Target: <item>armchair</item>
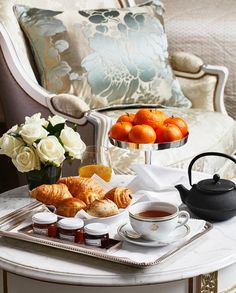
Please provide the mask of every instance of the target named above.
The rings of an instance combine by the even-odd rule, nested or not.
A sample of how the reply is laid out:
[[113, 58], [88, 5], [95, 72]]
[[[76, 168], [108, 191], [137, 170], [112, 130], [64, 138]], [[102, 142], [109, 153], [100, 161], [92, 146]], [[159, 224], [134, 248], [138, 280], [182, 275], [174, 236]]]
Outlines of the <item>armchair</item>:
[[[39, 85], [37, 72], [31, 52], [13, 12], [12, 7], [15, 3], [22, 3], [50, 9], [73, 8], [78, 9], [78, 7], [88, 9], [95, 6], [94, 1], [73, 1], [73, 3], [64, 0], [39, 2], [35, 0], [12, 0], [8, 1], [0, 0], [0, 65], [2, 72], [0, 76], [0, 83], [1, 87], [0, 98], [3, 110], [1, 118], [7, 128], [24, 121], [24, 117], [40, 111], [44, 117], [53, 114], [64, 116], [69, 122], [78, 124], [78, 130], [86, 144], [109, 145], [107, 133], [116, 116], [130, 106], [113, 106], [100, 109], [90, 110], [86, 103], [71, 94], [56, 94], [49, 92]], [[226, 67], [205, 65], [200, 58], [188, 53], [178, 52], [170, 55], [170, 61], [184, 93], [192, 101], [193, 109], [176, 108], [162, 109], [168, 113], [183, 116], [188, 122], [190, 126], [190, 133], [189, 142], [181, 149], [165, 150], [154, 154], [155, 162], [161, 165], [185, 168], [193, 156], [201, 152], [209, 150], [226, 152], [231, 155], [235, 152], [235, 121], [227, 115], [224, 105], [224, 89], [228, 74]], [[143, 157], [139, 152], [128, 152], [111, 146], [111, 154], [114, 168], [118, 173], [130, 172], [128, 163], [134, 160], [142, 163]], [[213, 173], [219, 170], [227, 177], [235, 176], [232, 171], [220, 157], [210, 162], [206, 158], [199, 161], [196, 170]], [[111, 0], [96, 1], [96, 8], [111, 7]], [[73, 164], [72, 169], [64, 167], [63, 174], [76, 174], [77, 166]], [[116, 7], [125, 7], [128, 1], [114, 0], [112, 4]], [[20, 185], [25, 181], [20, 179]], [[135, 107], [129, 111], [135, 111]], [[0, 167], [3, 171], [3, 166]]]

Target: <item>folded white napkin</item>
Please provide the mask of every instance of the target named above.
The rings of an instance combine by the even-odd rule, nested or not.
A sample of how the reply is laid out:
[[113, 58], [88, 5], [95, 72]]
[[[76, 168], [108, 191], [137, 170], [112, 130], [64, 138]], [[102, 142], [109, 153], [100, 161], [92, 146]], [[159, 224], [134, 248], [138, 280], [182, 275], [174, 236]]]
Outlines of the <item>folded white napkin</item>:
[[[135, 164], [131, 165], [132, 170], [134, 170], [137, 175], [128, 185], [128, 186], [134, 193], [140, 190], [158, 191], [169, 190], [173, 190], [175, 185], [180, 184], [184, 184], [188, 189], [189, 185], [189, 181], [188, 177], [187, 170], [153, 165]], [[194, 179], [195, 175], [198, 180], [206, 178], [206, 174], [198, 172], [193, 172], [192, 178]]]

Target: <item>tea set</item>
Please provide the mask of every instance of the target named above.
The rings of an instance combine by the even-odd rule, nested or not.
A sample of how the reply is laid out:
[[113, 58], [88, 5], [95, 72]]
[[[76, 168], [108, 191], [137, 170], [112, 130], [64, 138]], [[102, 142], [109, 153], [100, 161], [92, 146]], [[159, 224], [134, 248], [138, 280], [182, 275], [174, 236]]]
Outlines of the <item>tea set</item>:
[[[181, 239], [189, 234], [189, 227], [187, 223], [190, 218], [189, 212], [185, 211], [179, 210], [178, 206], [170, 203], [157, 201], [149, 201], [145, 202], [140, 202], [130, 206], [128, 211], [129, 213], [129, 222], [120, 226], [118, 230], [119, 235], [128, 242], [138, 245], [154, 247], [167, 245]], [[189, 189], [180, 184], [175, 186], [179, 193], [182, 201], [186, 206], [188, 211], [195, 217], [209, 221], [222, 221], [230, 219], [236, 215], [236, 192], [235, 183], [229, 180], [221, 179], [218, 174], [214, 174], [212, 178], [202, 180], [195, 184], [192, 184], [192, 166], [197, 160], [205, 156], [219, 156], [224, 157], [236, 163], [235, 159], [227, 154], [216, 152], [207, 152], [198, 155], [191, 160], [188, 169], [188, 177], [191, 188]]]
[[[235, 183], [229, 180], [221, 179], [218, 174], [214, 174], [212, 178], [199, 181], [198, 183], [192, 184], [192, 168], [194, 163], [199, 159], [205, 156], [218, 156], [226, 158], [236, 163], [235, 159], [229, 155], [217, 152], [207, 152], [198, 155], [192, 159], [187, 170], [190, 188], [188, 189], [180, 183], [172, 187], [178, 190], [181, 199], [187, 210], [180, 210], [178, 206], [172, 203], [154, 200], [144, 201], [139, 201], [132, 204], [117, 215], [112, 217], [102, 218], [99, 220], [104, 224], [111, 224], [112, 221], [120, 222], [120, 218], [126, 217], [128, 211], [128, 218], [126, 223], [121, 225], [118, 229], [118, 234], [126, 241], [140, 246], [155, 247], [168, 245], [180, 240], [187, 236], [190, 232], [190, 225], [188, 222], [190, 219], [190, 212], [192, 217], [210, 221], [221, 221], [229, 219], [236, 215], [236, 192]], [[100, 222], [97, 217], [91, 221]]]
[[157, 201], [143, 201], [145, 202], [140, 202], [133, 205], [129, 208], [129, 223], [123, 224], [118, 230], [118, 234], [128, 242], [138, 245], [154, 247], [167, 245], [184, 237], [189, 233], [189, 227], [185, 225], [188, 221], [190, 217], [189, 213], [185, 211], [179, 211], [178, 206], [170, 203]]
[[182, 202], [197, 216], [206, 220], [215, 221], [221, 221], [229, 219], [236, 215], [236, 187], [234, 182], [225, 179], [221, 179], [218, 174], [214, 174], [211, 179], [205, 179], [195, 184], [192, 184], [192, 167], [196, 160], [202, 157], [207, 156], [219, 156], [224, 157], [236, 163], [235, 159], [227, 154], [215, 152], [209, 152], [200, 154], [193, 158], [188, 167], [188, 171], [189, 183], [193, 187], [189, 190], [182, 185], [176, 185], [175, 188], [179, 191]]

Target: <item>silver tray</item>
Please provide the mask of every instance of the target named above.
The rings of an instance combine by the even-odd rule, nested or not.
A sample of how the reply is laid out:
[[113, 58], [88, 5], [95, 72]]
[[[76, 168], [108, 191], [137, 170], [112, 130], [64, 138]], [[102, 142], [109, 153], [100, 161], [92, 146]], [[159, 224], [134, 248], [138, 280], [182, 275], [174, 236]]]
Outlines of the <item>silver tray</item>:
[[[203, 230], [177, 246], [170, 248], [170, 250], [160, 257], [152, 261], [139, 262], [130, 259], [113, 255], [114, 251], [122, 248], [122, 241], [117, 241], [108, 249], [92, 247], [81, 244], [77, 244], [70, 242], [35, 234], [32, 233], [32, 229], [30, 228], [32, 215], [35, 213], [48, 210], [46, 206], [38, 202], [34, 202], [0, 218], [0, 235], [11, 238], [21, 240], [59, 249], [68, 251], [101, 259], [134, 267], [141, 268], [157, 265], [174, 255], [183, 248], [184, 248], [197, 239], [198, 239], [212, 229], [212, 224], [208, 222], [205, 223]], [[145, 254], [145, 247], [144, 252]]]
[[114, 139], [109, 136], [109, 140], [111, 144], [120, 148], [127, 149], [133, 149], [145, 151], [155, 151], [167, 149], [171, 148], [175, 148], [183, 146], [187, 141], [188, 139], [188, 133], [183, 139], [175, 141], [162, 143], [146, 144], [140, 144], [129, 142], [117, 140]]

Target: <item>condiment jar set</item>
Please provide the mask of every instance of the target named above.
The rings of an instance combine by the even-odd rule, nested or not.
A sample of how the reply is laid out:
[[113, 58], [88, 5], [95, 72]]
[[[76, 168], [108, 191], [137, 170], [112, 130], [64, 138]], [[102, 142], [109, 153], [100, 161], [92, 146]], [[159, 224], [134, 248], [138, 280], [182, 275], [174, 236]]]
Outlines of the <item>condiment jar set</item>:
[[45, 212], [41, 212], [33, 215], [32, 219], [33, 225], [32, 223], [34, 233], [50, 237], [59, 237], [60, 239], [80, 244], [84, 243], [86, 245], [98, 247], [105, 248], [109, 245], [109, 239], [108, 226], [101, 223], [94, 223], [88, 224], [84, 226], [83, 220], [78, 218], [64, 218], [58, 221], [58, 218], [56, 214]]
[[101, 223], [90, 223], [92, 224], [87, 224], [84, 228], [84, 240], [86, 245], [94, 246], [104, 248], [108, 246], [109, 244], [109, 239], [108, 226]]
[[61, 219], [58, 223], [58, 234], [60, 239], [69, 241], [77, 243], [83, 243], [83, 229], [84, 223], [82, 219], [76, 218], [63, 218], [65, 219]]

